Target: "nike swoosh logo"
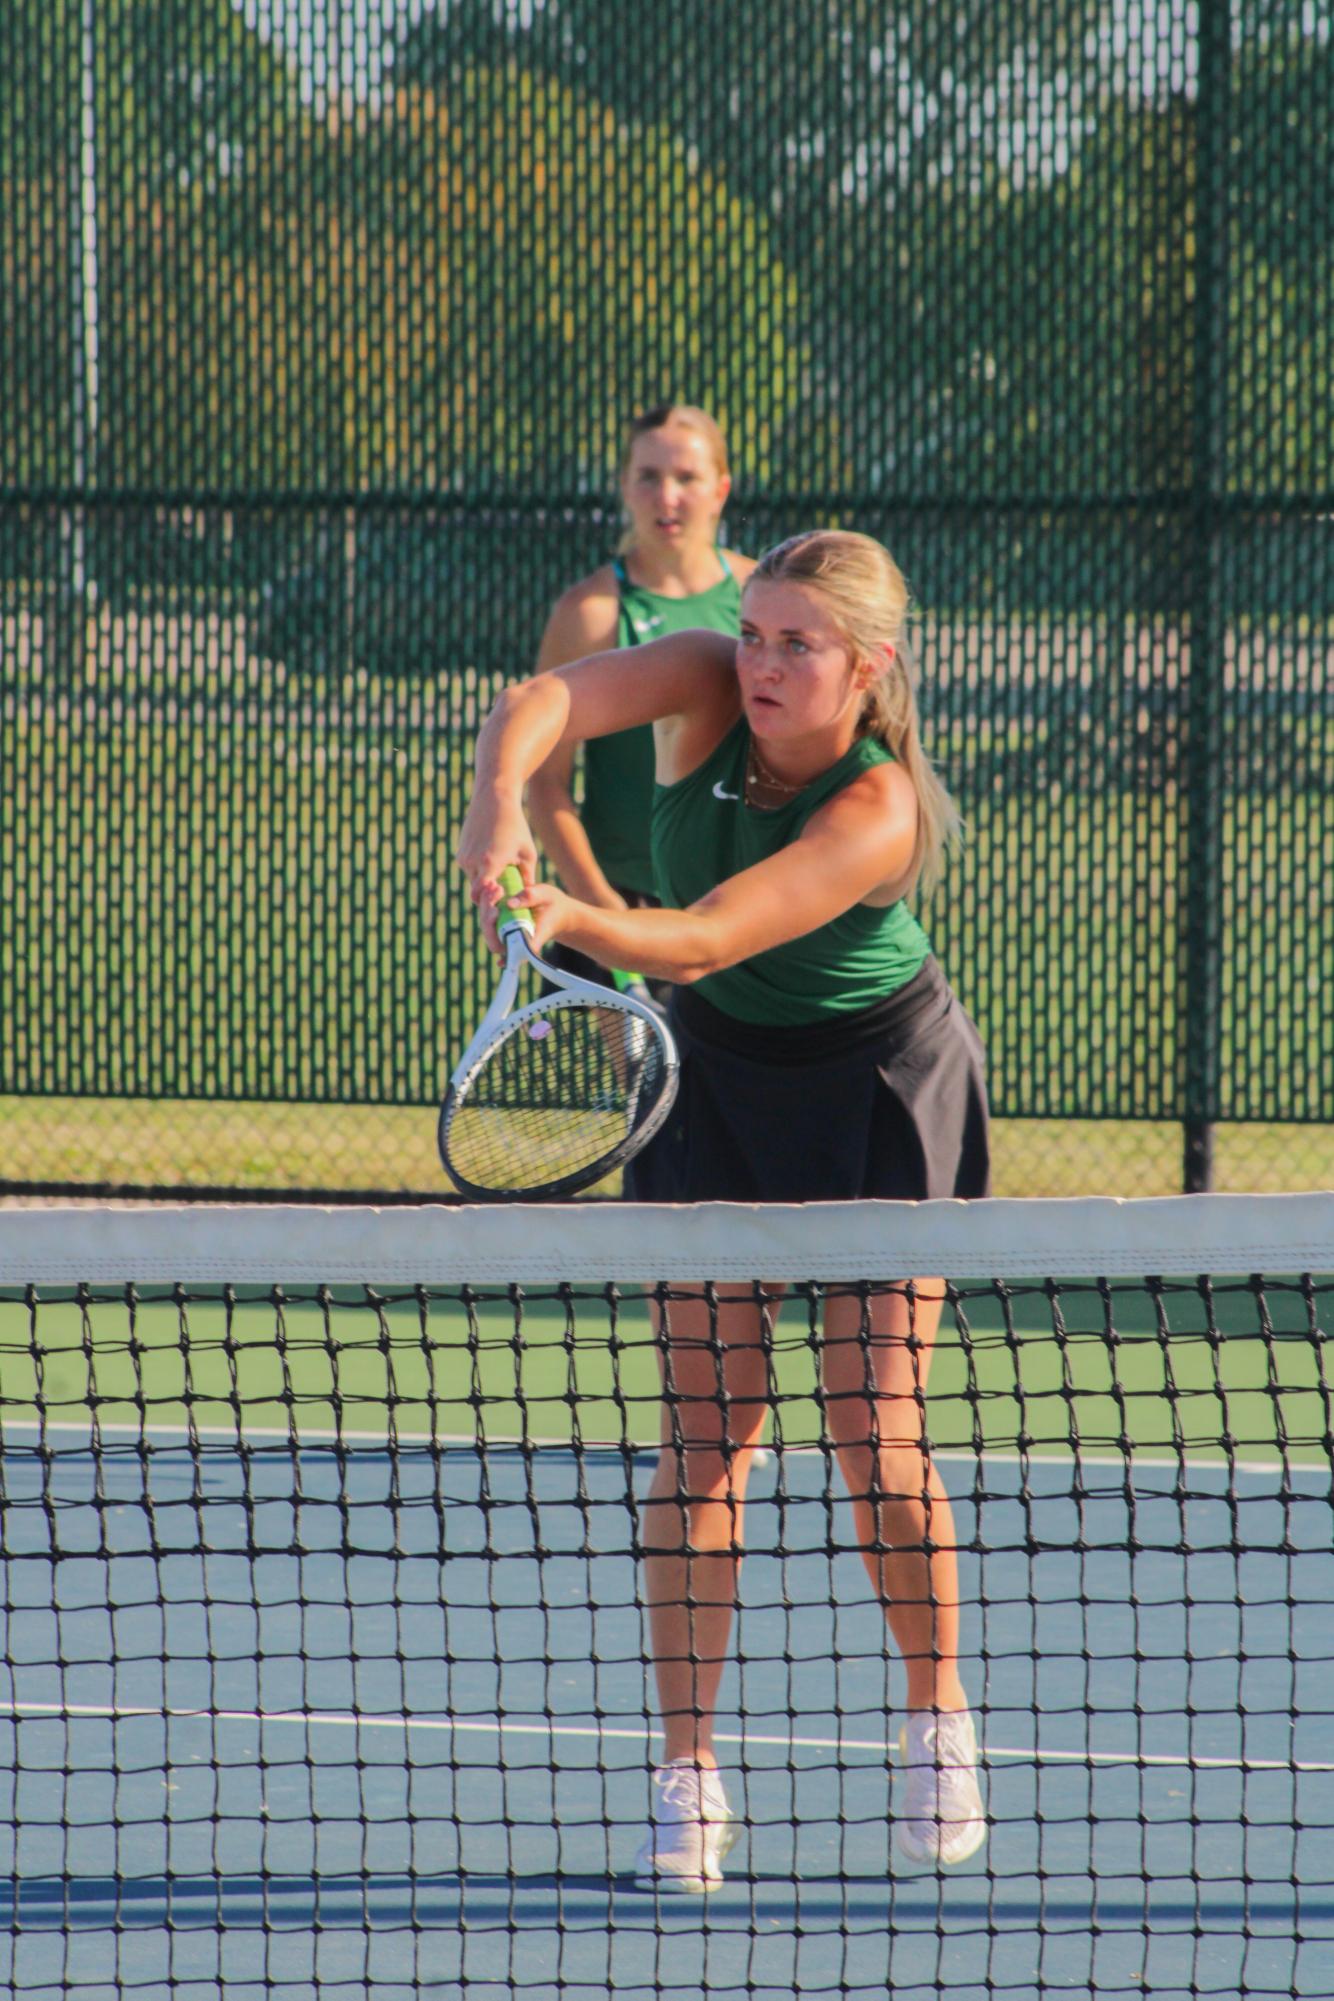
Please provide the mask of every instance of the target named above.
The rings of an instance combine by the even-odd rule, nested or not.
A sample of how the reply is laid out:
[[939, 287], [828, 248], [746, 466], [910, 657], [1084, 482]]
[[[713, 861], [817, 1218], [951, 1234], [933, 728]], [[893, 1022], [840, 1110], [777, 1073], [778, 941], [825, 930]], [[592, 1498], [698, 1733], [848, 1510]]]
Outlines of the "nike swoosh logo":
[[715, 781], [713, 788], [713, 796], [721, 801], [739, 801], [740, 794], [728, 792], [722, 788], [721, 781]]

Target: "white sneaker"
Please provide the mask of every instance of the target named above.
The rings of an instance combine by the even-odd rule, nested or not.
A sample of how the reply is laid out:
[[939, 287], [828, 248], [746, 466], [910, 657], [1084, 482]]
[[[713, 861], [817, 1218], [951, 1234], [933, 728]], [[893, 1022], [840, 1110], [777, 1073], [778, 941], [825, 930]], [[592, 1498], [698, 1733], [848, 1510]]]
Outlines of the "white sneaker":
[[902, 1854], [914, 1862], [954, 1865], [973, 1855], [986, 1840], [987, 1826], [977, 1779], [977, 1748], [973, 1721], [969, 1711], [943, 1712], [913, 1711], [900, 1735], [899, 1747], [906, 1777], [904, 1807], [895, 1818], [895, 1843]]
[[698, 1894], [710, 1891], [723, 1881], [722, 1861], [741, 1832], [730, 1811], [719, 1773], [698, 1767], [691, 1759], [678, 1759], [653, 1772], [652, 1822], [635, 1861], [635, 1875], [641, 1886], [667, 1888]]

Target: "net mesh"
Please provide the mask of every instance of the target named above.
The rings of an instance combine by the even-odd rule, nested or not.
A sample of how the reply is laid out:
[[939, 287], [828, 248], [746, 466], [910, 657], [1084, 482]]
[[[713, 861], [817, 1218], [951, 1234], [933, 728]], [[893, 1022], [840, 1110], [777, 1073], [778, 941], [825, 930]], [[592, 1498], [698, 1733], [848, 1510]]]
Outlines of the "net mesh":
[[[193, 1212], [0, 1215], [6, 1975], [24, 1993], [254, 1992], [559, 1996], [822, 1993], [861, 1996], [1326, 1996], [1334, 1963], [1334, 1447], [1327, 1329], [1334, 1300], [1334, 1198], [1218, 1199], [1158, 1203], [864, 1205], [796, 1211]], [[741, 1518], [742, 1455], [729, 1458], [722, 1492], [746, 1556], [715, 1741], [741, 1838], [707, 1901], [637, 1888], [633, 1871], [661, 1739], [642, 1557], [664, 1532], [652, 1519], [654, 1444], [741, 1425], [728, 1347], [750, 1315], [762, 1357], [769, 1428]], [[828, 1352], [836, 1340], [870, 1370], [885, 1312], [899, 1315], [917, 1392], [893, 1418], [894, 1481], [920, 1496], [931, 1461], [953, 1514], [933, 1521], [959, 1563], [962, 1675], [979, 1729], [990, 1839], [961, 1869], [911, 1868], [896, 1849], [908, 1777], [898, 1754], [906, 1675], [867, 1562], [887, 1553], [848, 1498], [850, 1418], [859, 1401]], [[717, 1593], [700, 1566], [687, 1595], [697, 1620]], [[944, 1306], [928, 1381], [925, 1315], [938, 1294]]]
[[447, 1095], [441, 1123], [441, 1150], [448, 1170], [464, 1191], [539, 1194], [569, 1185], [586, 1186], [622, 1157], [635, 1134], [651, 1132], [667, 1108], [663, 1093], [674, 1088], [675, 1071], [664, 1035], [640, 1013], [613, 1001], [595, 1004], [558, 992], [511, 1022], [472, 1072]]

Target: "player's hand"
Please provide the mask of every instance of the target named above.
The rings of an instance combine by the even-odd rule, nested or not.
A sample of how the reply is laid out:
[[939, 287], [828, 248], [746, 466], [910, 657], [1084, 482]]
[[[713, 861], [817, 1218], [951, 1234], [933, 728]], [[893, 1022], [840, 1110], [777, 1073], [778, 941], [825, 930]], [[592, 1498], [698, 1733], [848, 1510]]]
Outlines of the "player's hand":
[[512, 864], [518, 868], [526, 886], [533, 885], [538, 860], [533, 837], [519, 802], [482, 789], [474, 793], [461, 828], [455, 852], [456, 863], [468, 877], [472, 899], [484, 912], [500, 901], [500, 870]]
[[527, 942], [533, 951], [540, 952], [548, 942], [559, 936], [563, 925], [568, 922], [574, 907], [574, 900], [554, 884], [536, 883], [525, 889], [521, 897], [508, 898], [500, 891], [493, 900], [488, 896], [480, 906], [484, 931], [489, 946], [498, 956], [504, 957], [497, 927], [508, 911], [525, 909], [534, 923]]

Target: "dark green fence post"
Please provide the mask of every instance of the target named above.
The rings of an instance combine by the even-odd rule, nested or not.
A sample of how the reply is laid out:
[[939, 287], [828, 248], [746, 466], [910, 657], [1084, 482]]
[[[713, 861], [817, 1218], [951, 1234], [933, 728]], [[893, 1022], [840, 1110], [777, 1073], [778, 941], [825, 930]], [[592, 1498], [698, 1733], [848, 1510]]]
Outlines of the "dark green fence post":
[[1181, 1031], [1184, 1068], [1184, 1187], [1188, 1193], [1208, 1189], [1212, 1182], [1213, 1128], [1219, 1110], [1221, 1083], [1222, 880], [1225, 799], [1222, 730], [1224, 624], [1219, 599], [1217, 538], [1225, 406], [1227, 136], [1229, 100], [1230, 0], [1202, 0], [1199, 17], [1199, 65], [1195, 123], [1192, 441], [1188, 606], [1190, 644], [1182, 805], [1182, 853], [1184, 862]]

